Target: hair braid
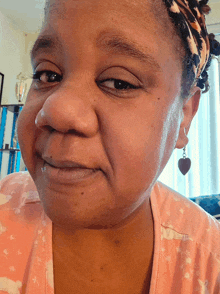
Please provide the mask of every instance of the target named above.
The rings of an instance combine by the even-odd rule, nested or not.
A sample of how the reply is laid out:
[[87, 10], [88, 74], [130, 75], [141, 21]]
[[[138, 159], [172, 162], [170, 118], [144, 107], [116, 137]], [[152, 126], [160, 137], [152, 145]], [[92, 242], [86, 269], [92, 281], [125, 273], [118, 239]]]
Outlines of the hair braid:
[[[208, 70], [211, 64], [212, 56], [212, 55], [217, 56], [219, 56], [220, 54], [220, 43], [215, 39], [215, 35], [211, 33], [212, 34], [209, 34], [210, 49], [210, 53], [207, 64], [197, 82], [197, 86], [201, 88], [204, 91], [201, 93], [205, 93], [208, 92], [209, 88], [210, 88], [208, 78]], [[202, 12], [206, 15], [208, 15], [211, 10], [210, 6], [206, 4], [210, 1], [208, 0], [201, 0], [199, 2]]]
[[[203, 93], [206, 93], [209, 89], [208, 74], [208, 70], [210, 66], [213, 55], [218, 56], [220, 55], [220, 44], [215, 38], [215, 34], [209, 34], [210, 52], [207, 63], [199, 78], [195, 79], [195, 74], [193, 68], [196, 63], [194, 59], [195, 57], [191, 52], [188, 47], [187, 36], [188, 36], [187, 31], [183, 28], [185, 28], [185, 24], [183, 18], [181, 14], [174, 13], [168, 10], [169, 15], [176, 29], [177, 33], [182, 41], [185, 51], [185, 56], [183, 60], [182, 88], [181, 92], [181, 96], [184, 98], [188, 97], [190, 93], [190, 90], [195, 84], [203, 90]], [[198, 1], [200, 8], [201, 12], [205, 15], [210, 14], [208, 13], [212, 10], [208, 4], [209, 0], [202, 0]], [[170, 7], [170, 3], [174, 0], [163, 0], [166, 6], [166, 7]], [[188, 0], [189, 5], [193, 5], [194, 0]]]
[[[210, 66], [212, 58], [212, 55], [217, 56], [219, 56], [220, 54], [220, 43], [215, 39], [215, 35], [211, 33], [210, 35], [209, 33], [210, 49], [210, 53], [208, 61], [205, 68], [202, 73], [200, 77], [197, 82], [197, 86], [201, 88], [203, 90], [203, 94], [204, 93], [208, 92], [209, 88], [210, 88], [208, 78], [208, 72], [207, 72]], [[207, 0], [205, 0], [206, 3]]]

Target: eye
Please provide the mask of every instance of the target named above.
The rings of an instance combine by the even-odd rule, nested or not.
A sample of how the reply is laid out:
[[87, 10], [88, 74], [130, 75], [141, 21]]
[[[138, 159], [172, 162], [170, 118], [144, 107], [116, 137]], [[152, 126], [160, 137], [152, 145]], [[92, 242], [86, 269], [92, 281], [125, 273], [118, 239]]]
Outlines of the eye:
[[119, 91], [122, 90], [138, 89], [141, 87], [137, 86], [136, 86], [125, 81], [118, 79], [105, 79], [107, 80], [100, 81], [99, 84], [100, 85], [104, 87]]
[[49, 71], [36, 71], [33, 75], [33, 80], [37, 80], [40, 83], [49, 83], [60, 82], [62, 80], [62, 76], [56, 73], [57, 72]]

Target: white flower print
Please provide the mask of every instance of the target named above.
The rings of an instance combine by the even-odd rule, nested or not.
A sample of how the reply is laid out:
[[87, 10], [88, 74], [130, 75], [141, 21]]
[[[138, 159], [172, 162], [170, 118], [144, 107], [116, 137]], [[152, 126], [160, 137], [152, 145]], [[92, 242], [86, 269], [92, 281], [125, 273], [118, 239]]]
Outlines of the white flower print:
[[0, 205], [3, 205], [9, 201], [12, 197], [11, 195], [5, 195], [1, 193], [0, 194]]
[[8, 277], [0, 277], [0, 290], [4, 291], [9, 294], [20, 294], [19, 287], [20, 289], [22, 285], [21, 281], [16, 281], [16, 282], [12, 280], [7, 278]]

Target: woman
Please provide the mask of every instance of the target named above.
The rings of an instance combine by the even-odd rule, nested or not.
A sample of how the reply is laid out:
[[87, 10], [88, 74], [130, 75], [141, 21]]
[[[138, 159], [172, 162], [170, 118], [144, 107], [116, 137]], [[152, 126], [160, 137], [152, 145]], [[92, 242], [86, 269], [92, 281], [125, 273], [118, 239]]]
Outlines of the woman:
[[204, 12], [209, 11], [208, 1], [193, 1], [93, 0], [50, 0], [46, 6], [45, 21], [41, 32], [31, 52], [34, 75], [26, 103], [18, 121], [18, 136], [23, 158], [29, 173], [18, 173], [7, 176], [1, 183], [1, 245], [0, 293], [99, 293], [103, 294], [118, 293], [164, 293], [220, 293], [220, 226], [218, 222], [195, 204], [166, 186], [157, 180], [175, 148], [182, 148], [188, 144], [187, 132], [198, 109], [202, 89], [208, 85], [206, 70], [210, 60], [210, 43], [205, 26]]

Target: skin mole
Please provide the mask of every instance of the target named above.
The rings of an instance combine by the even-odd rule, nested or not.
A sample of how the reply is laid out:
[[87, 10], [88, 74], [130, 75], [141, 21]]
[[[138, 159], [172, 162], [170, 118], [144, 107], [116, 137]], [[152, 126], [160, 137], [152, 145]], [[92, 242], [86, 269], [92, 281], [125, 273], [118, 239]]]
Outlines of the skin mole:
[[105, 267], [109, 265], [106, 263], [104, 264], [100, 267], [100, 270], [104, 270]]

